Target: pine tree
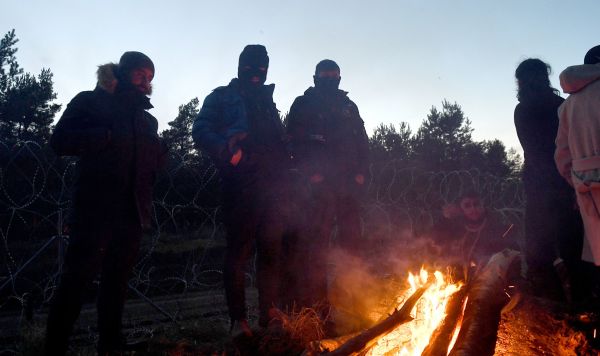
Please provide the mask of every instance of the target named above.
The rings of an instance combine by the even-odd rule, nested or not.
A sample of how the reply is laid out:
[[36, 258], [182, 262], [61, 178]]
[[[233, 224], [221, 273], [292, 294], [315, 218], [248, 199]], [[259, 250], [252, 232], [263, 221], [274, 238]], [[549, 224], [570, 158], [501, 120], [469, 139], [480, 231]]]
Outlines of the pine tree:
[[194, 98], [184, 105], [180, 105], [177, 117], [172, 121], [167, 124], [171, 127], [163, 131], [162, 135], [165, 142], [170, 151], [178, 156], [182, 159], [188, 157], [197, 155], [191, 135], [191, 131], [193, 123], [199, 112], [199, 102], [198, 98]]
[[375, 161], [393, 159], [405, 161], [411, 159], [413, 154], [412, 139], [412, 132], [409, 125], [405, 122], [401, 122], [398, 130], [394, 124], [386, 125], [382, 123], [375, 130], [373, 134], [369, 139], [371, 155]]
[[471, 135], [472, 131], [471, 122], [465, 116], [460, 106], [456, 103], [451, 103], [445, 100], [442, 103], [442, 110], [440, 111], [435, 107], [431, 108], [426, 120], [424, 120], [415, 137], [414, 146], [416, 159], [425, 164], [427, 169], [436, 170], [449, 170], [458, 169], [464, 160], [465, 152], [464, 148], [473, 143]]
[[24, 72], [17, 62], [16, 56], [18, 40], [13, 29], [0, 40], [0, 140], [10, 144], [20, 141], [33, 141], [44, 144], [48, 141], [53, 118], [60, 109], [60, 105], [51, 102], [57, 98], [53, 88], [53, 75], [50, 69], [43, 69], [37, 77], [29, 73]]

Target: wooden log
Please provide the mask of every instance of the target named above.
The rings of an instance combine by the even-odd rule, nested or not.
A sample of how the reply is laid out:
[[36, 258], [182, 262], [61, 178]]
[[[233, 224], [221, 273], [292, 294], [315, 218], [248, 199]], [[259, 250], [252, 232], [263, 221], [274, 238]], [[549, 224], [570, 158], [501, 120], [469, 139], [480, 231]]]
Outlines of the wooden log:
[[332, 351], [337, 349], [341, 347], [345, 343], [349, 340], [356, 336], [360, 334], [360, 332], [356, 332], [350, 334], [341, 336], [333, 339], [316, 340], [309, 343], [306, 349], [302, 354], [302, 356], [311, 356], [320, 355], [323, 353]]
[[440, 324], [432, 334], [429, 345], [425, 348], [421, 355], [422, 356], [446, 356], [454, 333], [463, 311], [463, 304], [467, 294], [468, 289], [467, 286], [463, 286], [451, 296], [446, 307], [446, 315]]
[[505, 250], [492, 256], [487, 264], [471, 285], [460, 331], [456, 342], [449, 355], [454, 356], [485, 356], [494, 354], [501, 311], [509, 299], [504, 290], [508, 285], [509, 277], [514, 270], [520, 268], [519, 257], [519, 252], [512, 250]]
[[390, 316], [374, 326], [368, 329], [347, 341], [342, 346], [335, 350], [330, 352], [322, 353], [322, 355], [335, 356], [349, 355], [367, 350], [373, 345], [375, 340], [384, 335], [392, 331], [397, 327], [413, 319], [410, 315], [410, 313], [429, 285], [420, 288], [409, 297], [400, 309], [391, 314]]

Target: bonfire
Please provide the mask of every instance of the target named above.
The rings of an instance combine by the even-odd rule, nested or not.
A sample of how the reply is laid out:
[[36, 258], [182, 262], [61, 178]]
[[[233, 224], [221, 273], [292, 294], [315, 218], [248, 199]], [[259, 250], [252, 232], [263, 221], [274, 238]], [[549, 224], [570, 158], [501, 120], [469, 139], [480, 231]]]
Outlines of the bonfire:
[[430, 271], [423, 267], [418, 274], [409, 273], [407, 282], [410, 287], [399, 295], [393, 312], [370, 328], [359, 333], [344, 336], [334, 340], [323, 340], [310, 344], [305, 354], [350, 355], [354, 354], [369, 355], [416, 355], [433, 356], [470, 354], [475, 355], [492, 355], [494, 351], [501, 309], [510, 301], [510, 296], [504, 292], [509, 283], [510, 274], [519, 268], [519, 255], [517, 251], [506, 250], [493, 256], [485, 267], [480, 270], [473, 278], [465, 283], [453, 281], [451, 277], [439, 271]]

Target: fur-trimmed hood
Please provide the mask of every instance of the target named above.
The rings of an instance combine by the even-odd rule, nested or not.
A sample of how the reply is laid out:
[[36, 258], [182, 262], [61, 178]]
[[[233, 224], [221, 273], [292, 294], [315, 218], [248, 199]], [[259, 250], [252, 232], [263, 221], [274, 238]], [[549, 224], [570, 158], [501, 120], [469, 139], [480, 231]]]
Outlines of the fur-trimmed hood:
[[118, 82], [118, 80], [116, 76], [116, 72], [118, 68], [118, 65], [114, 63], [109, 63], [102, 65], [98, 66], [97, 75], [97, 86], [101, 88], [111, 94], [115, 92]]
[[[111, 94], [114, 94], [118, 85], [118, 80], [117, 73], [120, 65], [113, 63], [108, 63], [103, 65], [98, 66], [97, 73], [97, 87], [102, 89]], [[149, 92], [145, 95], [150, 96], [152, 93], [152, 85], [150, 84]]]

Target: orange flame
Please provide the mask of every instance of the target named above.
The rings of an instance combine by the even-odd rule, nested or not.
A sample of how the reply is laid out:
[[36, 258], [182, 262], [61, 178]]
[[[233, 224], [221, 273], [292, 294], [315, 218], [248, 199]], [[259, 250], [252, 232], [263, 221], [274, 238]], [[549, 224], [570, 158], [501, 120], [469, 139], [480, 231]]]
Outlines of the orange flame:
[[400, 308], [405, 300], [418, 289], [429, 283], [429, 287], [414, 308], [411, 314], [414, 320], [400, 326], [378, 340], [367, 355], [420, 355], [429, 343], [433, 332], [446, 315], [446, 306], [451, 295], [460, 289], [461, 284], [450, 283], [450, 278], [446, 277], [439, 271], [434, 271], [431, 282], [429, 277], [430, 272], [422, 268], [417, 276], [409, 272], [408, 281], [410, 288], [404, 292], [402, 296], [398, 298], [398, 308]]

